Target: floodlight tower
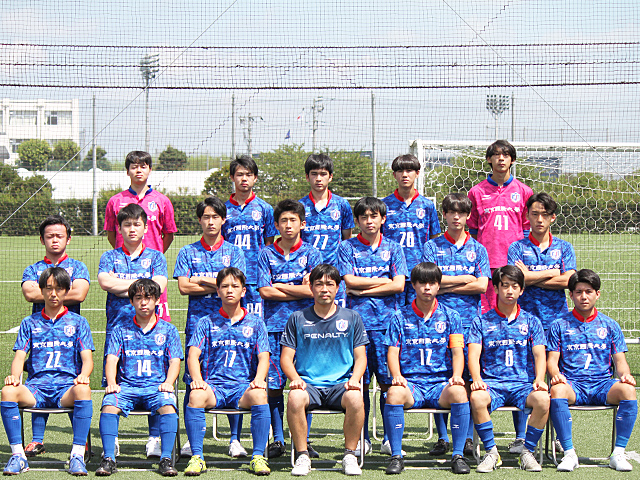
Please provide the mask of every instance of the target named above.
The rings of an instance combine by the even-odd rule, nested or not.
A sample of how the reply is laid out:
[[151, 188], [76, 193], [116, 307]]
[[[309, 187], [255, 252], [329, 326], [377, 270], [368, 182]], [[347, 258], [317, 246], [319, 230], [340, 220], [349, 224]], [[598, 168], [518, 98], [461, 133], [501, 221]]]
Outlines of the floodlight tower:
[[159, 70], [159, 54], [147, 54], [140, 60], [140, 69], [145, 85], [145, 151], [150, 153], [150, 141], [149, 118], [149, 86], [152, 80], [155, 78], [156, 74]]
[[497, 141], [498, 137], [498, 120], [500, 115], [505, 111], [509, 109], [510, 97], [509, 95], [487, 95], [486, 104], [486, 109], [491, 113], [494, 118], [495, 122], [495, 137]]

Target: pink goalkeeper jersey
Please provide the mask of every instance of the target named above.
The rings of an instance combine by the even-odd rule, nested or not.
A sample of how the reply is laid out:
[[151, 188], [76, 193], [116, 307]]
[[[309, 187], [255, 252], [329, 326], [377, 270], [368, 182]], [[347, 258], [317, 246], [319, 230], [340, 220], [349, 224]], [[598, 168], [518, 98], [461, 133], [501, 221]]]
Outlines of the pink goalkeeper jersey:
[[524, 232], [529, 230], [530, 225], [526, 215], [526, 202], [533, 193], [532, 189], [517, 180], [512, 175], [502, 187], [492, 180], [490, 174], [487, 179], [474, 186], [469, 192], [468, 196], [473, 205], [471, 213], [467, 223], [471, 234], [477, 234], [477, 240], [487, 249], [490, 262], [490, 268], [494, 269], [506, 265], [509, 245], [514, 242], [524, 238]]

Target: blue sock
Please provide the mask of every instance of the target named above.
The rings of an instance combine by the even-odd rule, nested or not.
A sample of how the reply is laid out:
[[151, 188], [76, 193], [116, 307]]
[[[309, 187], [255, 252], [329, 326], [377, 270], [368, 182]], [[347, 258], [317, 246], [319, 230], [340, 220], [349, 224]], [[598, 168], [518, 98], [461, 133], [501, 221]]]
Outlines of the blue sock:
[[161, 440], [161, 458], [171, 458], [171, 456], [174, 444], [178, 425], [178, 417], [177, 413], [171, 413], [167, 414], [157, 415], [158, 419], [158, 427]]
[[626, 448], [630, 436], [636, 420], [638, 411], [637, 400], [624, 400], [620, 401], [616, 416], [616, 434], [615, 446], [618, 447]]
[[240, 437], [242, 428], [243, 415], [227, 415], [228, 420], [231, 434], [230, 439], [230, 443], [236, 440], [240, 441]]
[[309, 438], [311, 427], [313, 416], [312, 414], [307, 414], [306, 417], [308, 427], [307, 430], [307, 443], [309, 440]]
[[481, 441], [482, 442], [486, 452], [488, 452], [496, 445], [494, 437], [493, 428], [493, 424], [491, 420], [490, 420], [481, 424], [475, 424], [475, 428]]
[[160, 437], [160, 422], [158, 413], [147, 417], [148, 421], [148, 431], [150, 437]]
[[513, 411], [512, 414], [515, 429], [516, 433], [516, 438], [520, 439], [524, 439], [526, 435], [528, 415], [521, 411]]
[[524, 443], [525, 448], [531, 452], [534, 452], [537, 444], [544, 430], [545, 429], [538, 429], [528, 424], [526, 431], [525, 444]]
[[552, 398], [550, 401], [550, 416], [559, 441], [565, 451], [573, 448], [572, 437], [572, 417], [568, 405], [568, 400], [565, 398]]
[[104, 458], [110, 458], [115, 460], [115, 440], [118, 436], [119, 420], [119, 415], [108, 413], [101, 413], [100, 418], [99, 427], [103, 450]]
[[448, 414], [433, 414], [436, 422], [436, 427], [439, 439], [443, 439], [445, 442], [449, 442], [448, 434], [447, 432], [447, 428]]
[[17, 402], [2, 401], [0, 404], [0, 410], [7, 437], [10, 445], [22, 444], [21, 431], [21, 419]]
[[93, 410], [92, 400], [75, 400], [74, 403], [73, 419], [72, 423], [73, 431], [73, 445], [80, 445], [84, 446], [86, 444], [88, 435], [90, 430]]
[[283, 419], [284, 413], [284, 399], [282, 395], [278, 397], [268, 397], [268, 404], [270, 412], [271, 420], [271, 426], [273, 430], [274, 441], [281, 441], [284, 445]]
[[270, 419], [271, 417], [269, 405], [253, 405], [251, 408], [251, 431], [253, 443], [253, 447], [252, 456], [260, 455], [264, 456], [265, 448], [267, 444], [269, 435]]
[[364, 420], [364, 437], [366, 441], [370, 441], [370, 438], [368, 429], [369, 421], [370, 405], [370, 401], [369, 390], [365, 389], [363, 393], [364, 411], [365, 415]]
[[31, 421], [32, 425], [32, 441], [34, 442], [43, 443], [44, 435], [46, 427], [47, 422], [50, 414], [32, 413]]
[[192, 455], [199, 455], [202, 459], [203, 449], [203, 443], [206, 431], [206, 424], [204, 408], [195, 408], [186, 406], [186, 408], [184, 421], [192, 452]]
[[451, 411], [451, 426], [453, 449], [453, 455], [463, 455], [465, 441], [470, 414], [469, 402], [465, 402], [463, 403], [452, 403], [450, 407]]
[[470, 414], [469, 420], [466, 438], [469, 439], [473, 439], [473, 437], [474, 425], [472, 416]]
[[386, 404], [383, 418], [387, 433], [388, 433], [392, 456], [401, 456], [402, 452], [402, 439], [405, 426], [404, 409], [402, 404]]
[[385, 425], [384, 421], [384, 417], [386, 401], [386, 393], [381, 392], [379, 399], [379, 404], [381, 415], [382, 420], [383, 418], [382, 426], [383, 424], [383, 443], [384, 443], [389, 440], [389, 438]]

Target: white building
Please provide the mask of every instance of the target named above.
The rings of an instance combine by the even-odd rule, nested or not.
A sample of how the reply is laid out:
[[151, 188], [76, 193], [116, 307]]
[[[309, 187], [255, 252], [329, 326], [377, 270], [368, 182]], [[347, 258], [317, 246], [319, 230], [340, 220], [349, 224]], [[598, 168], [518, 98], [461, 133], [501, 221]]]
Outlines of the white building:
[[79, 104], [78, 99], [60, 101], [39, 99], [35, 100], [14, 100], [5, 98], [0, 101], [0, 158], [5, 164], [16, 165], [18, 161], [18, 147], [23, 141], [31, 139], [38, 139], [47, 141], [52, 147], [60, 140], [69, 139], [79, 145]]

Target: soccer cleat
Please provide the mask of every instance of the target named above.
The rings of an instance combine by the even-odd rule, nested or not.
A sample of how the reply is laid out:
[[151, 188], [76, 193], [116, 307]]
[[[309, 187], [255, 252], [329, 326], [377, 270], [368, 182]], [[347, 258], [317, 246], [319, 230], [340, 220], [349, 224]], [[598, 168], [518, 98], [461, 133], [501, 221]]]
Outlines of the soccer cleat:
[[528, 450], [527, 448], [523, 448], [522, 452], [519, 458], [520, 469], [530, 472], [539, 472], [543, 470], [537, 461], [533, 453]]
[[[380, 449], [380, 454], [392, 456], [392, 452], [389, 440], [382, 442]], [[406, 456], [406, 452], [403, 450], [401, 450], [401, 454], [403, 457]]]
[[579, 463], [578, 458], [575, 452], [564, 455], [561, 462], [557, 466], [557, 471], [562, 472], [572, 472], [575, 468], [579, 467]]
[[76, 455], [72, 455], [69, 462], [68, 473], [75, 476], [85, 476], [88, 474], [85, 463], [83, 457]]
[[250, 471], [259, 476], [265, 476], [271, 473], [267, 460], [261, 455], [256, 455], [251, 459], [249, 466], [249, 471]]
[[245, 457], [248, 455], [246, 450], [245, 449], [240, 443], [238, 440], [233, 440], [229, 445], [229, 456], [236, 458]]
[[308, 455], [300, 454], [296, 460], [293, 469], [292, 467], [291, 475], [296, 476], [307, 476], [311, 469], [311, 461]]
[[316, 458], [316, 459], [320, 457], [319, 453], [310, 445], [312, 444], [307, 443], [307, 449], [310, 458]]
[[477, 466], [476, 471], [479, 473], [487, 473], [492, 471], [496, 469], [502, 465], [502, 461], [499, 453], [495, 453], [487, 452], [483, 458], [482, 462]]
[[404, 459], [400, 456], [393, 456], [391, 459], [389, 464], [386, 470], [386, 474], [400, 474], [404, 469]]
[[518, 454], [522, 453], [524, 446], [525, 440], [520, 438], [516, 438], [514, 441], [509, 444], [509, 453], [516, 454]]
[[459, 455], [454, 455], [451, 462], [451, 469], [454, 474], [470, 474], [470, 468], [466, 460], [463, 456]]
[[610, 456], [610, 462], [609, 464], [610, 468], [614, 469], [618, 471], [632, 471], [632, 466], [628, 460], [628, 456], [624, 453], [617, 453], [619, 454], [614, 454]]
[[342, 470], [345, 475], [355, 476], [356, 475], [361, 475], [362, 471], [358, 463], [358, 461], [355, 455], [351, 453], [348, 453], [344, 455], [342, 462]]
[[[370, 440], [365, 439], [364, 444], [365, 442], [365, 446], [364, 453], [365, 455], [369, 454], [371, 450], [371, 444]], [[354, 449], [354, 454], [356, 457], [360, 457], [361, 453], [361, 444], [359, 440], [358, 443], [355, 450]]]
[[160, 437], [149, 437], [149, 438], [146, 444], [146, 455], [148, 459], [153, 457], [160, 458], [161, 454], [161, 444]]
[[187, 439], [187, 441], [182, 447], [180, 451], [180, 456], [189, 457], [193, 456], [192, 455], [192, 452], [189, 441]]
[[116, 463], [112, 458], [106, 457], [108, 458], [102, 458], [100, 465], [95, 472], [95, 476], [109, 476], [116, 471], [117, 471], [116, 467]]
[[19, 454], [13, 454], [10, 458], [6, 465], [3, 471], [3, 475], [16, 475], [25, 472], [29, 470], [29, 466], [26, 458]]
[[464, 456], [469, 457], [473, 457], [474, 455], [473, 441], [471, 438], [467, 438], [465, 442], [464, 448], [463, 451]]
[[37, 442], [31, 442], [24, 449], [26, 457], [34, 457], [43, 453], [45, 453], [45, 447], [43, 443]]
[[283, 455], [286, 451], [286, 444], [280, 441], [276, 441], [268, 445], [267, 450], [267, 457], [270, 459], [279, 457]]
[[177, 476], [178, 472], [173, 465], [170, 458], [162, 458], [159, 464], [158, 472], [163, 476]]
[[202, 458], [198, 455], [193, 455], [184, 471], [184, 476], [198, 476], [202, 473], [206, 472], [207, 470], [206, 464]]
[[436, 456], [440, 456], [445, 454], [449, 451], [450, 445], [450, 443], [445, 441], [444, 439], [439, 439], [434, 445], [432, 449], [429, 451], [429, 455]]

